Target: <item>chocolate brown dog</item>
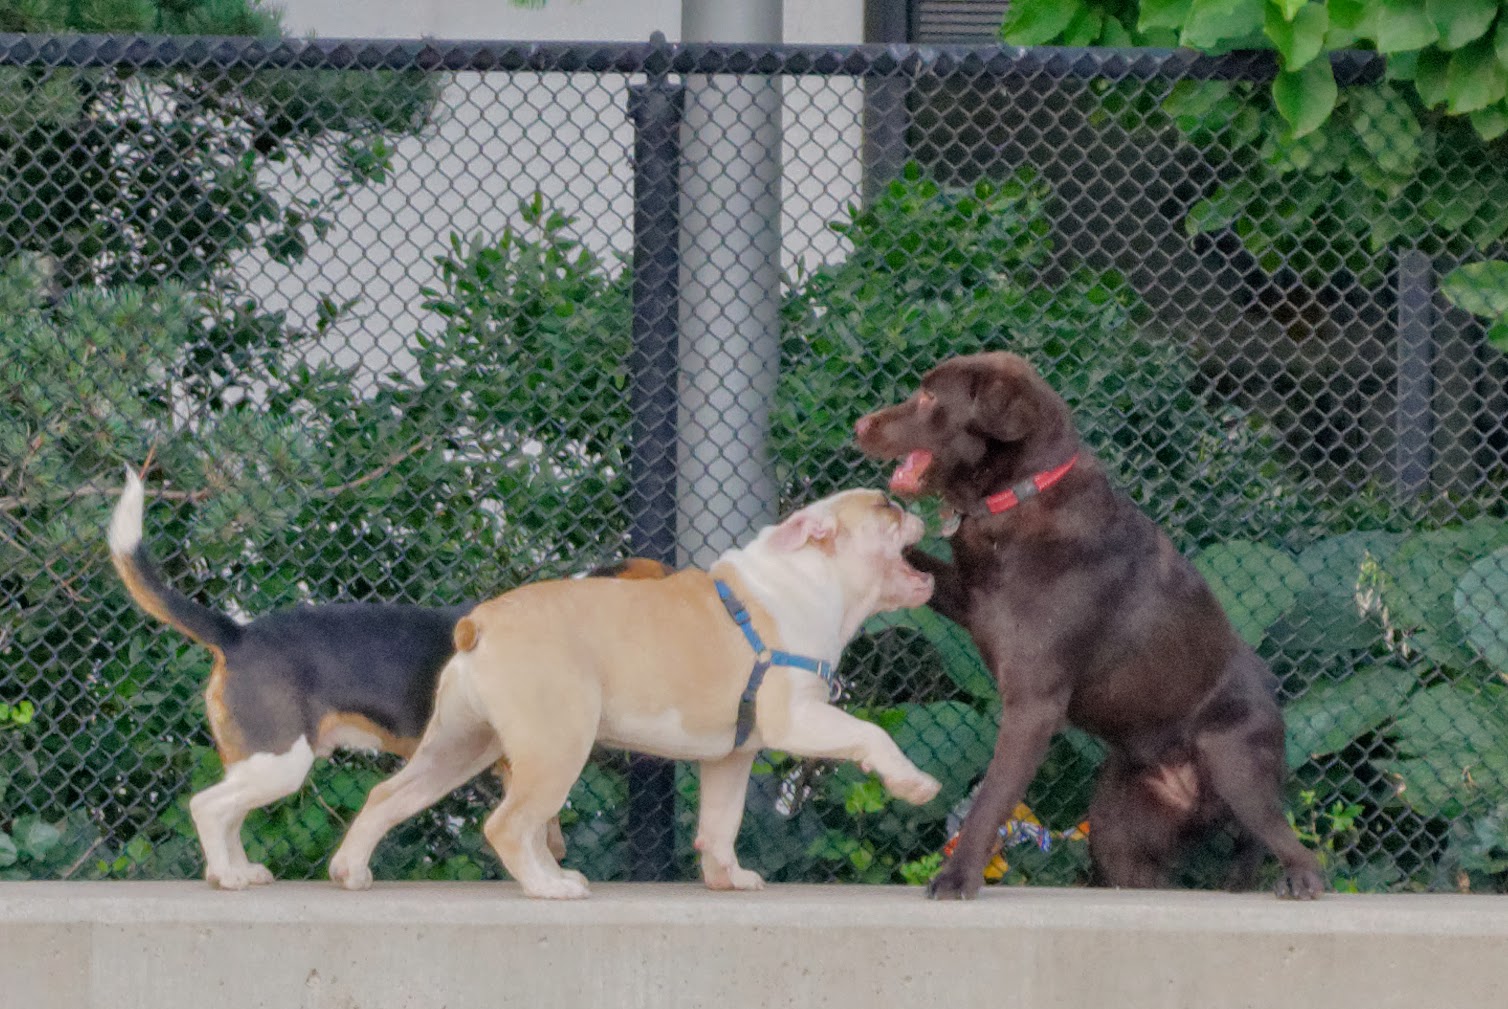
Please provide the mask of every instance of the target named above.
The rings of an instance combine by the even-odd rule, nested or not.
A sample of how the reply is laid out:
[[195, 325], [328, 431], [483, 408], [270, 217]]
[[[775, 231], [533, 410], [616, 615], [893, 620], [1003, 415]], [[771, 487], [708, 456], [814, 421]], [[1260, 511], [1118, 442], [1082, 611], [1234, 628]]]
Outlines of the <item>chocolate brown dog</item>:
[[1166, 886], [1181, 846], [1232, 816], [1239, 828], [1232, 886], [1250, 888], [1264, 845], [1283, 862], [1278, 896], [1312, 899], [1324, 889], [1318, 863], [1286, 822], [1280, 793], [1285, 772], [1282, 722], [1271, 671], [1236, 634], [1205, 581], [1158, 527], [1110, 484], [1099, 462], [1081, 445], [1066, 404], [1020, 356], [989, 353], [946, 360], [929, 372], [911, 398], [861, 418], [855, 430], [859, 447], [872, 457], [903, 460], [890, 483], [902, 495], [937, 494], [961, 517], [949, 563], [913, 549], [906, 558], [936, 579], [931, 607], [967, 628], [998, 683], [1003, 711], [995, 751], [952, 856], [929, 887], [934, 899], [970, 898], [977, 893], [999, 824], [1023, 797], [1054, 734], [1067, 723], [1095, 734], [1110, 746], [1089, 812], [1095, 881], [1116, 887]]

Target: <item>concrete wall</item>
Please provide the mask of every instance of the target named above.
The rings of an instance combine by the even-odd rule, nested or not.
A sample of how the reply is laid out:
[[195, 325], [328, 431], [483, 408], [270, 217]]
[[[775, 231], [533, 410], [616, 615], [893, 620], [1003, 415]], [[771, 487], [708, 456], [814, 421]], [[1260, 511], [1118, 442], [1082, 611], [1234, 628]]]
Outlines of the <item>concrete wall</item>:
[[715, 894], [690, 885], [599, 885], [588, 901], [564, 903], [525, 901], [512, 884], [389, 884], [355, 895], [318, 883], [282, 884], [243, 894], [222, 894], [195, 883], [4, 883], [0, 885], [0, 1004], [9, 1009], [467, 1009], [606, 1007], [744, 1007], [1116, 1009], [1430, 1009], [1508, 1006], [1508, 898], [1452, 895], [1331, 896], [1311, 904], [1282, 903], [1265, 894], [994, 889], [972, 904], [933, 904], [907, 888], [782, 886], [754, 894]]
[[[646, 40], [652, 31], [663, 31], [672, 42], [680, 38], [681, 0], [550, 0], [537, 7], [523, 7], [509, 0], [368, 0], [356, 5], [347, 0], [284, 0], [276, 5], [285, 11], [285, 27], [296, 33], [311, 32], [325, 36], [407, 38], [430, 36], [443, 39]], [[864, 0], [785, 0], [785, 42], [861, 42]]]
[[[420, 307], [422, 287], [435, 283], [434, 257], [448, 250], [449, 236], [495, 236], [514, 221], [519, 200], [540, 191], [555, 208], [577, 219], [577, 236], [598, 253], [626, 253], [631, 247], [631, 134], [625, 112], [625, 75], [458, 74], [442, 98], [435, 125], [422, 135], [397, 142], [392, 180], [338, 204], [334, 229], [297, 267], [283, 267], [260, 255], [246, 255], [237, 270], [269, 309], [286, 309], [295, 320], [312, 321], [319, 298], [358, 302], [352, 316], [336, 326], [323, 345], [343, 364], [360, 362], [374, 373], [404, 364], [411, 334], [438, 323]], [[294, 35], [403, 38], [645, 41], [657, 29], [674, 42], [680, 36], [680, 0], [554, 0], [532, 9], [502, 0], [287, 0], [283, 24]], [[854, 80], [816, 78], [784, 81], [783, 269], [840, 255], [839, 242], [824, 226], [859, 196], [861, 92]], [[861, 40], [863, 0], [786, 0], [784, 41], [849, 43]], [[337, 168], [316, 162], [289, 168], [281, 177], [288, 190], [317, 198], [331, 194]]]

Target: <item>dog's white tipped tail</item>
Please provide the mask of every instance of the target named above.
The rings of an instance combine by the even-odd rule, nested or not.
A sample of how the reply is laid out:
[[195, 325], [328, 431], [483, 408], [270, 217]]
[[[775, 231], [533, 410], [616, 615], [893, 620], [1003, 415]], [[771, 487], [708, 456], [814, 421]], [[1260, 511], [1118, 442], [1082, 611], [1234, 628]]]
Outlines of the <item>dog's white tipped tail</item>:
[[134, 552], [142, 541], [144, 503], [144, 486], [132, 468], [126, 466], [126, 483], [112, 516], [108, 532], [108, 540], [111, 553], [118, 556], [127, 556]]

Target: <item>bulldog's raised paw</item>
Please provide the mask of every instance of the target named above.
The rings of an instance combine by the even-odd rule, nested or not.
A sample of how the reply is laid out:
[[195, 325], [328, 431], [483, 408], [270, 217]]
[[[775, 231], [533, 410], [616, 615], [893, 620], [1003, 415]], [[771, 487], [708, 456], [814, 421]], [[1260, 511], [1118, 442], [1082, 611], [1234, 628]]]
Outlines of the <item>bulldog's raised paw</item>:
[[893, 779], [887, 783], [888, 790], [897, 797], [913, 805], [924, 805], [937, 795], [941, 787], [940, 782], [930, 775], [918, 770], [913, 774]]

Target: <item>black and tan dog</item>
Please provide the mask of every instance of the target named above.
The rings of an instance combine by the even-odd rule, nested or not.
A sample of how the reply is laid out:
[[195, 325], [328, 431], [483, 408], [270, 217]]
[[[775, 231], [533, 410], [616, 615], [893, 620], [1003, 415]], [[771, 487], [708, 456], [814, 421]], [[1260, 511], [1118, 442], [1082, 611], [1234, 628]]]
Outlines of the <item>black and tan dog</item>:
[[[206, 860], [206, 881], [225, 890], [272, 882], [267, 867], [249, 862], [239, 837], [247, 813], [299, 790], [316, 757], [347, 748], [411, 755], [432, 712], [437, 675], [453, 653], [453, 627], [471, 606], [436, 607], [362, 603], [301, 606], [274, 612], [244, 625], [177, 592], [163, 580], [142, 543], [144, 488], [130, 470], [108, 531], [112, 560], [132, 597], [143, 610], [208, 648], [215, 657], [205, 696], [211, 731], [226, 771], [224, 780], [192, 796], [190, 809]], [[660, 578], [670, 571], [656, 562], [634, 558], [592, 573], [627, 578]], [[550, 848], [564, 853], [557, 823], [551, 827]], [[507, 765], [496, 765], [506, 787]]]

